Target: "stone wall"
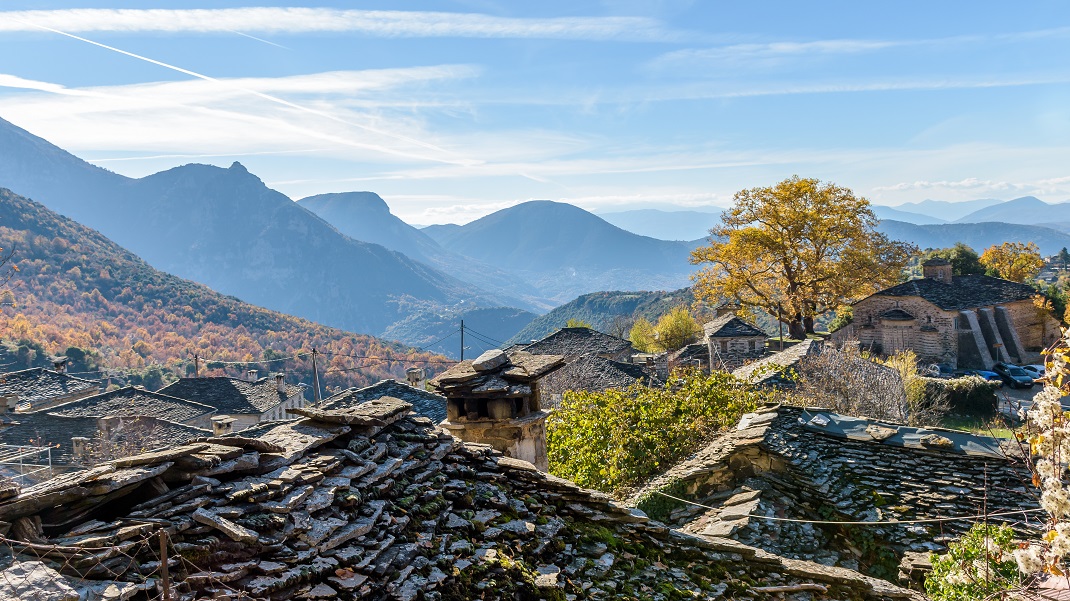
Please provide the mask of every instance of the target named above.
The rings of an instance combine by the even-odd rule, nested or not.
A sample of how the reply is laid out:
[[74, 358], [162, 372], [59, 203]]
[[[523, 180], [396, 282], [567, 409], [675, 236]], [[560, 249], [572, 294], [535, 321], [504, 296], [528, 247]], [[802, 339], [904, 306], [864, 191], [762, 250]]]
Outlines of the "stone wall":
[[707, 341], [711, 363], [711, 368], [715, 370], [732, 371], [751, 361], [762, 358], [766, 355], [766, 339], [754, 336], [748, 337], [711, 337]]

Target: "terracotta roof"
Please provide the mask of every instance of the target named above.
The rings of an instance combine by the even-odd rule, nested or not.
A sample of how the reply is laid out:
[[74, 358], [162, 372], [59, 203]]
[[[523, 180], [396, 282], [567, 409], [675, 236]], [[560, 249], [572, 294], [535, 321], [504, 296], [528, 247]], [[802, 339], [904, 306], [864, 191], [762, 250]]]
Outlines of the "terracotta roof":
[[296, 385], [286, 385], [286, 393], [277, 391], [275, 379], [265, 377], [253, 382], [231, 377], [201, 377], [199, 378], [183, 378], [161, 389], [159, 393], [195, 401], [212, 406], [221, 414], [261, 414], [269, 411], [291, 396], [303, 393], [303, 389]]
[[29, 402], [32, 406], [54, 398], [87, 391], [100, 389], [100, 382], [84, 379], [47, 369], [38, 367], [4, 374], [0, 376], [0, 396], [18, 395], [20, 403]]
[[705, 323], [704, 330], [707, 337], [758, 337], [769, 338], [767, 334], [759, 328], [735, 315], [727, 314]]
[[446, 398], [428, 391], [413, 387], [393, 379], [388, 379], [364, 388], [352, 388], [339, 392], [324, 400], [318, 408], [325, 409], [339, 409], [346, 408], [372, 400], [388, 396], [400, 399], [412, 404], [415, 412], [430, 419], [436, 424], [446, 419]]
[[[921, 599], [920, 595], [854, 571], [784, 559], [731, 540], [677, 532], [602, 494], [535, 470], [531, 464], [502, 456], [485, 445], [464, 444], [408, 412], [408, 403], [386, 398], [343, 411], [304, 410], [315, 417], [277, 426], [256, 440], [214, 438], [164, 451], [125, 458], [43, 483], [0, 501], [0, 519], [12, 525], [4, 545], [15, 552], [0, 559], [0, 596], [9, 596], [31, 565], [44, 572], [48, 581], [101, 590], [118, 599], [153, 597], [159, 576], [159, 530], [163, 529], [183, 558], [169, 570], [184, 599], [215, 598], [220, 590], [233, 597], [300, 601], [334, 599], [565, 599], [660, 598], [662, 590], [700, 598], [768, 596], [760, 587], [820, 586], [828, 598], [874, 601]], [[118, 561], [102, 560], [99, 549], [121, 544]], [[33, 551], [60, 544], [63, 554]], [[22, 533], [34, 538], [32, 547], [20, 544]], [[34, 532], [32, 524], [46, 524], [44, 536]]]
[[[954, 276], [950, 283], [928, 278], [914, 279], [880, 291], [868, 297], [891, 296], [895, 297], [912, 296], [920, 297], [945, 310], [951, 311], [990, 306], [1022, 300], [1027, 300], [1038, 294], [1031, 286], [985, 275]], [[863, 299], [854, 304], [867, 300]]]
[[537, 355], [556, 355], [569, 356], [617, 354], [629, 351], [633, 347], [629, 341], [584, 327], [562, 328], [538, 341], [522, 347], [522, 351]]
[[184, 423], [215, 412], [215, 408], [204, 404], [159, 393], [151, 392], [131, 386], [74, 401], [46, 409], [47, 412], [68, 417], [147, 416], [173, 422]]

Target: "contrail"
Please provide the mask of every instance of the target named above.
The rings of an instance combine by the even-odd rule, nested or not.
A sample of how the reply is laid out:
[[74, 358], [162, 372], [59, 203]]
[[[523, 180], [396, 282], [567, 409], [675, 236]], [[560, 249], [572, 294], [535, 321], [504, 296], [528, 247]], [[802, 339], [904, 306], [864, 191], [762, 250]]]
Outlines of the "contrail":
[[290, 48], [274, 42], [254, 36], [244, 33], [240, 31], [232, 30], [228, 30], [232, 33], [260, 42], [283, 49], [290, 50]]
[[[83, 42], [159, 66], [206, 81], [226, 86], [299, 111], [311, 114], [370, 132], [437, 152], [450, 155], [456, 154], [429, 143], [361, 124], [348, 121], [327, 113], [299, 105], [263, 92], [234, 85], [224, 80], [219, 79], [127, 51], [59, 30], [14, 18], [7, 17], [17, 22]], [[380, 146], [354, 142], [355, 145], [384, 153], [448, 164], [469, 165], [481, 162], [470, 160], [449, 160], [409, 153]]]

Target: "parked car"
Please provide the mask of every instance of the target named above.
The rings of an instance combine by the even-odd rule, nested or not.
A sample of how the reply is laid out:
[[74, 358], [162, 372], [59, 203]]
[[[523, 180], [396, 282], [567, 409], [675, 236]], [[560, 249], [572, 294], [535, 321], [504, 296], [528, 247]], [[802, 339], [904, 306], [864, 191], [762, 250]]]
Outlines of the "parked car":
[[987, 381], [995, 383], [1002, 388], [1004, 381], [1002, 376], [992, 371], [969, 369], [962, 371], [962, 375], [967, 376], [974, 376], [979, 377]]
[[1045, 377], [1046, 373], [1045, 365], [1035, 364], [1029, 365], [1024, 365], [1020, 367], [1027, 372], [1034, 380]]
[[998, 362], [993, 366], [993, 370], [1002, 377], [1005, 383], [1013, 388], [1031, 388], [1034, 384], [1034, 380], [1023, 368], [1002, 362]]

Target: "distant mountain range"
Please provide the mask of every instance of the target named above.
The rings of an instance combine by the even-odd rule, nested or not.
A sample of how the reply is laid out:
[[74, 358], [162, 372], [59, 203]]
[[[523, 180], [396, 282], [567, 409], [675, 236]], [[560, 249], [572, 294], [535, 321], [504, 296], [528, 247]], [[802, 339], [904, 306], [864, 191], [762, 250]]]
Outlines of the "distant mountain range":
[[546, 310], [554, 306], [542, 298], [538, 290], [515, 275], [482, 262], [447, 250], [428, 234], [406, 223], [391, 213], [389, 206], [377, 193], [364, 191], [315, 195], [299, 200], [298, 204], [318, 215], [346, 235], [356, 240], [378, 244], [431, 266], [442, 272], [492, 292], [499, 303], [534, 310]]
[[1027, 196], [988, 206], [968, 214], [956, 220], [957, 223], [1003, 222], [1001, 223], [1046, 225], [1053, 222], [1065, 222], [1070, 221], [1070, 203], [1048, 203], [1031, 196]]
[[942, 219], [923, 214], [905, 211], [894, 208], [881, 205], [871, 205], [871, 208], [876, 216], [882, 220], [887, 219], [922, 225], [947, 223], [947, 221]]
[[[95, 231], [8, 190], [0, 189], [0, 247], [15, 250], [13, 259], [20, 269], [9, 285], [12, 305], [0, 306], [0, 330], [7, 337], [45, 343], [50, 353], [64, 353], [69, 346], [97, 352], [111, 369], [137, 370], [151, 364], [172, 366], [176, 370], [191, 364], [194, 353], [200, 355], [202, 372], [223, 370], [222, 361], [249, 361], [249, 368], [262, 361], [290, 356], [314, 347], [327, 354], [319, 374], [325, 386], [342, 387], [367, 385], [386, 377], [404, 377], [403, 368], [411, 362], [441, 370], [443, 357], [364, 335], [359, 335], [247, 304], [198, 284], [151, 268], [146, 262]], [[260, 369], [287, 372], [293, 381], [311, 382], [311, 363], [306, 360], [265, 363]], [[354, 356], [377, 356], [384, 361], [374, 362], [350, 358]]]
[[1049, 228], [1032, 225], [1022, 225], [990, 222], [986, 223], [976, 223], [928, 225], [918, 225], [890, 220], [883, 220], [877, 229], [886, 234], [889, 238], [910, 242], [922, 248], [943, 248], [952, 246], [957, 242], [963, 242], [980, 253], [988, 247], [1008, 241], [1025, 242], [1035, 242], [1043, 254], [1049, 255], [1057, 253], [1062, 247], [1070, 247], [1070, 234]]
[[981, 199], [955, 202], [928, 199], [918, 202], [906, 203], [895, 206], [896, 210], [938, 219], [948, 222], [955, 221], [977, 210], [1004, 202], [997, 199]]
[[689, 262], [689, 252], [696, 244], [655, 239], [626, 231], [584, 210], [569, 204], [549, 201], [529, 201], [497, 212], [462, 226], [425, 228], [421, 230], [437, 240], [445, 248], [518, 275], [552, 299], [563, 301], [595, 289], [676, 289], [686, 284], [693, 269]]

